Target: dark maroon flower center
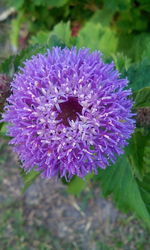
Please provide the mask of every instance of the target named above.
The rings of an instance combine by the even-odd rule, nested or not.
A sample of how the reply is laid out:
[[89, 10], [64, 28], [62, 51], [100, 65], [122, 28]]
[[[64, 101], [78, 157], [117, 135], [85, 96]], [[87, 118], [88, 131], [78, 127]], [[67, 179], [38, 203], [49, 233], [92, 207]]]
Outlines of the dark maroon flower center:
[[57, 120], [60, 120], [61, 119], [63, 124], [66, 126], [70, 126], [68, 120], [68, 119], [71, 120], [75, 121], [77, 119], [78, 113], [81, 114], [82, 112], [82, 106], [79, 104], [78, 99], [77, 97], [69, 97], [67, 101], [59, 104], [61, 111], [57, 117]]

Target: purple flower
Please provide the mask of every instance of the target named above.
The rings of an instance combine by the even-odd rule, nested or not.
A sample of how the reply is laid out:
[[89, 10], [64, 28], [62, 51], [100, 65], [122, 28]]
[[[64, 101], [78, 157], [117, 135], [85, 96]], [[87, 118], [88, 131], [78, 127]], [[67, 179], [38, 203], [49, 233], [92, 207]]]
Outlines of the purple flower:
[[106, 64], [102, 61], [101, 54], [97, 51], [90, 53], [88, 49], [62, 49], [57, 47], [50, 50], [49, 49], [45, 55], [39, 54], [24, 62], [24, 67], [20, 68], [20, 72], [16, 74], [11, 84], [13, 93], [8, 99], [9, 105], [5, 108], [6, 112], [3, 119], [11, 124], [8, 127], [9, 135], [13, 137], [10, 144], [15, 144], [15, 150], [18, 154], [23, 164], [23, 168], [28, 171], [37, 166], [36, 170], [41, 171], [41, 175], [46, 178], [50, 178], [54, 176], [64, 177], [69, 180], [75, 175], [82, 177], [93, 171], [96, 173], [98, 168], [105, 168], [116, 160], [116, 156], [123, 153], [123, 147], [128, 144], [126, 140], [130, 138], [135, 126], [131, 111], [132, 105], [132, 100], [128, 98], [132, 91], [123, 88], [127, 86], [128, 80], [119, 78], [119, 73], [114, 67], [114, 63]]

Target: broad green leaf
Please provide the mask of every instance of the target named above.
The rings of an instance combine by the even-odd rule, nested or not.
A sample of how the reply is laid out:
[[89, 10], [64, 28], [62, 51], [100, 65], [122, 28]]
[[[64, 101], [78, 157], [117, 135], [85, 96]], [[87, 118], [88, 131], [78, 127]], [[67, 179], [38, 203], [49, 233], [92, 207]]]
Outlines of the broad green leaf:
[[46, 47], [38, 45], [33, 45], [35, 46], [31, 46], [26, 49], [21, 51], [19, 55], [16, 56], [14, 64], [15, 68], [15, 72], [17, 71], [19, 66], [22, 66], [24, 61], [27, 59], [31, 58], [32, 56], [37, 54], [40, 53], [45, 53], [46, 51]]
[[87, 184], [93, 176], [93, 174], [88, 174], [85, 178], [84, 180], [80, 178], [77, 176], [74, 177], [70, 182], [69, 184], [68, 182], [68, 187], [67, 189], [69, 193], [79, 196], [77, 195], [80, 195], [81, 191], [85, 190], [84, 189], [87, 185]]
[[131, 139], [130, 142], [129, 146], [126, 149], [126, 153], [128, 157], [134, 173], [140, 180], [142, 180], [144, 175], [150, 172], [150, 153], [149, 155], [150, 150], [149, 145], [150, 147], [150, 133], [145, 133], [141, 130], [143, 129], [136, 129], [136, 130]]
[[[101, 184], [101, 187], [104, 195], [107, 196], [111, 194], [113, 199], [114, 199], [118, 207], [124, 211], [127, 212], [131, 211], [141, 219], [142, 219], [149, 229], [150, 229], [150, 215], [148, 211], [147, 206], [150, 202], [150, 184], [146, 182], [142, 182], [137, 181], [132, 172], [130, 167], [129, 162], [125, 156], [121, 156], [123, 157], [120, 157], [115, 165], [109, 167], [105, 170], [100, 170], [99, 172], [99, 176]], [[141, 191], [142, 186], [141, 183], [145, 184], [145, 188], [147, 196], [145, 197], [144, 197], [142, 192]]]
[[26, 49], [22, 50], [18, 55], [11, 56], [3, 62], [0, 66], [0, 71], [1, 73], [5, 73], [12, 77], [15, 72], [17, 71], [19, 66], [22, 66], [22, 63], [27, 59], [28, 59], [32, 57], [32, 55], [36, 55], [38, 53], [42, 53], [46, 52], [46, 47], [42, 46], [34, 45], [35, 46], [31, 46]]
[[129, 87], [130, 87], [135, 91], [139, 90], [140, 89], [145, 87], [150, 86], [150, 63], [146, 60], [145, 60], [139, 64], [135, 64], [130, 67], [127, 71], [124, 76], [128, 77], [129, 81]]
[[39, 31], [36, 35], [31, 37], [30, 44], [34, 45], [35, 44], [45, 45], [50, 46], [62, 46], [60, 47], [71, 46], [72, 44], [73, 38], [71, 37], [70, 24], [69, 22], [67, 23], [60, 22], [60, 23], [55, 26], [54, 26], [53, 30], [49, 32], [50, 31]]
[[135, 35], [133, 40], [132, 47], [133, 59], [137, 62], [142, 62], [140, 61], [144, 60], [144, 53], [146, 49], [148, 44], [150, 44], [150, 34], [145, 32], [145, 33], [143, 32], [138, 35]]
[[20, 173], [23, 179], [24, 185], [22, 190], [23, 190], [24, 193], [29, 187], [33, 182], [34, 184], [34, 182], [40, 174], [41, 173], [34, 170], [34, 169], [27, 173], [26, 173], [22, 168]]
[[85, 188], [87, 184], [85, 180], [83, 180], [80, 178], [76, 176], [77, 177], [74, 177], [68, 185], [68, 189], [67, 187], [68, 192], [75, 195], [79, 195], [84, 188]]
[[49, 37], [48, 44], [51, 38], [52, 39], [54, 37], [56, 37], [63, 43], [67, 46], [72, 46], [72, 42], [73, 38], [71, 38], [70, 22], [65, 23], [63, 22], [58, 23], [60, 24], [55, 25], [54, 29], [50, 32]]
[[127, 71], [129, 67], [131, 64], [131, 59], [126, 56], [122, 53], [115, 53], [117, 54], [112, 54], [112, 57], [115, 63], [116, 67], [119, 71], [120, 72], [124, 72], [125, 69]]
[[150, 58], [150, 40], [146, 42], [145, 46], [142, 57], [147, 59], [149, 62]]
[[11, 56], [3, 62], [0, 66], [0, 71], [1, 73], [5, 73], [12, 77], [14, 73], [18, 71], [19, 66], [23, 66], [23, 62], [27, 59], [29, 59], [34, 55], [38, 54], [39, 53], [45, 53], [48, 48], [52, 48], [54, 46], [58, 46], [63, 47], [65, 46], [64, 43], [61, 42], [60, 39], [55, 36], [51, 36], [47, 45], [38, 45], [36, 44], [28, 47], [28, 48], [21, 51], [20, 54], [12, 56]]
[[48, 43], [48, 41], [50, 33], [49, 31], [40, 31], [38, 32], [37, 33], [37, 34], [31, 37], [30, 44], [35, 45], [33, 44], [37, 44], [44, 45]]
[[[146, 56], [148, 55], [144, 56], [148, 51], [148, 46], [150, 43], [150, 34], [145, 32], [145, 33], [143, 32], [137, 35], [135, 35], [130, 32], [130, 34], [121, 34], [117, 33], [118, 41], [118, 45], [117, 50], [120, 52], [122, 52], [127, 56], [132, 59], [133, 62], [140, 62], [145, 59], [143, 58], [150, 58]], [[129, 25], [130, 30], [131, 29], [131, 25]], [[123, 24], [124, 26], [126, 25], [124, 24]]]
[[148, 25], [147, 17], [146, 19], [145, 16], [141, 15], [140, 9], [138, 8], [133, 8], [132, 10], [127, 8], [125, 12], [124, 10], [118, 18], [117, 21], [117, 27], [118, 29], [121, 33], [132, 34], [132, 31], [145, 31], [147, 29]]
[[9, 57], [0, 64], [0, 73], [4, 73], [10, 76], [11, 77], [14, 73], [14, 63], [16, 56], [11, 56]]
[[96, 23], [102, 23], [100, 24], [104, 27], [109, 26], [112, 20], [113, 16], [115, 12], [113, 9], [105, 8], [104, 7], [101, 9], [96, 11], [96, 12], [92, 17], [90, 20], [91, 22]]
[[[106, 56], [110, 56], [111, 54], [116, 52], [118, 39], [117, 38], [116, 33], [108, 27], [101, 27], [103, 26], [99, 23], [95, 23], [91, 21], [88, 21], [82, 29], [81, 29], [77, 38], [77, 42], [76, 43], [77, 47], [87, 47], [93, 49], [91, 50], [95, 50], [97, 49], [104, 53]], [[91, 32], [92, 30], [92, 34], [91, 36]]]
[[50, 38], [48, 40], [48, 48], [51, 48], [57, 46], [63, 48], [67, 47], [66, 46], [64, 42], [55, 35], [53, 35], [51, 34]]
[[150, 215], [150, 173], [148, 174], [144, 177], [142, 181], [138, 180], [137, 181], [139, 188], [139, 189], [141, 193], [142, 198], [149, 213]]
[[146, 87], [144, 88], [143, 88], [137, 92], [137, 94], [135, 98], [135, 106], [134, 104], [135, 108], [148, 107], [150, 107], [150, 87]]

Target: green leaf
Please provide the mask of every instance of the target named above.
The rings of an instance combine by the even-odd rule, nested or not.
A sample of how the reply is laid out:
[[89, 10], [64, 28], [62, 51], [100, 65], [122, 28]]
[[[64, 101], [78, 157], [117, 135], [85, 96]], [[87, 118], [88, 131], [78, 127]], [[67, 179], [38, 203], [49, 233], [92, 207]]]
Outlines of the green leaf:
[[51, 38], [52, 39], [54, 37], [56, 37], [63, 43], [67, 46], [72, 46], [72, 42], [73, 38], [71, 38], [70, 22], [65, 23], [63, 22], [58, 23], [60, 24], [55, 25], [55, 26], [51, 32], [50, 31], [49, 37], [48, 44]]
[[5, 60], [0, 65], [0, 72], [3, 73], [4, 73], [10, 76], [11, 77], [14, 73], [14, 66], [15, 56], [11, 56]]
[[68, 46], [72, 46], [73, 44], [73, 40], [74, 40], [71, 36], [70, 25], [69, 21], [68, 23], [60, 22], [59, 24], [55, 25], [52, 31], [51, 32], [47, 31], [39, 31], [36, 35], [31, 37], [30, 44], [35, 45], [33, 44], [47, 45], [52, 47], [53, 46], [59, 46], [63, 47]]
[[143, 53], [142, 57], [147, 59], [149, 62], [150, 58], [150, 38], [149, 41], [146, 42]]
[[137, 181], [141, 194], [142, 198], [147, 209], [150, 215], [150, 173], [146, 175], [142, 181], [138, 180]]
[[144, 149], [143, 160], [144, 169], [145, 171], [145, 176], [148, 172], [149, 175], [150, 171], [150, 138], [148, 138], [145, 145]]
[[12, 77], [15, 72], [18, 71], [18, 67], [23, 65], [23, 62], [27, 59], [31, 58], [32, 56], [37, 54], [38, 53], [42, 53], [46, 52], [46, 47], [37, 45], [33, 45], [35, 46], [31, 46], [26, 49], [22, 50], [18, 55], [11, 56], [3, 62], [0, 66], [0, 71], [1, 73], [5, 73]]
[[69, 0], [34, 0], [34, 4], [38, 6], [42, 5], [41, 6], [47, 5], [45, 6], [56, 7], [60, 7], [66, 4]]
[[[104, 53], [106, 56], [110, 56], [111, 54], [116, 52], [118, 39], [117, 38], [116, 34], [113, 30], [108, 27], [104, 27], [99, 23], [97, 23], [90, 21], [88, 22], [87, 22], [85, 26], [81, 29], [77, 38], [77, 40], [76, 44], [78, 48], [85, 47], [92, 48], [90, 49], [95, 50], [97, 49]], [[92, 34], [91, 36], [91, 32], [92, 30]]]
[[[147, 57], [148, 52], [149, 48], [148, 47], [150, 43], [150, 34], [145, 32], [143, 32], [137, 35], [138, 34], [133, 35], [135, 34], [131, 33], [132, 28], [130, 24], [129, 23], [129, 27], [130, 31], [129, 34], [126, 34], [127, 32], [125, 34], [121, 34], [117, 33], [118, 39], [118, 48], [117, 48], [119, 52], [122, 52], [127, 56], [132, 59], [133, 62], [140, 62], [146, 58], [150, 59], [149, 58], [149, 56]], [[125, 27], [125, 24], [123, 24], [123, 27]]]
[[2, 122], [0, 122], [0, 137], [6, 137], [7, 131], [6, 127], [6, 123]]
[[10, 5], [17, 9], [21, 8], [23, 5], [25, 0], [8, 0], [9, 5]]
[[148, 107], [150, 106], [150, 87], [146, 87], [138, 91], [136, 96], [135, 99], [135, 108]]
[[23, 66], [23, 62], [27, 59], [31, 58], [32, 56], [37, 54], [40, 53], [45, 53], [47, 48], [45, 46], [35, 45], [33, 46], [31, 46], [26, 49], [21, 51], [20, 54], [15, 57], [14, 65], [15, 67], [15, 72], [17, 71], [19, 66]]
[[19, 36], [20, 31], [22, 23], [26, 20], [25, 19], [23, 11], [20, 10], [16, 18], [12, 20], [11, 24], [11, 28], [10, 37], [11, 44], [13, 47], [14, 51], [17, 51], [18, 48]]
[[41, 173], [34, 170], [34, 169], [27, 173], [28, 172], [25, 172], [22, 168], [20, 173], [23, 179], [24, 183], [24, 185], [22, 191], [24, 192], [28, 189], [30, 185], [34, 183], [34, 182], [40, 174]]
[[138, 35], [134, 37], [134, 40], [133, 47], [135, 43], [135, 47], [132, 48], [135, 48], [135, 59], [140, 61], [146, 59], [146, 58], [149, 59], [150, 53], [149, 55], [150, 50], [149, 52], [150, 40], [150, 33], [148, 32], [143, 32]]
[[88, 174], [85, 178], [85, 180], [82, 179], [77, 176], [76, 176], [72, 179], [70, 183], [68, 183], [68, 189], [67, 189], [69, 193], [75, 195], [79, 196], [81, 192], [87, 185], [87, 184], [93, 176], [93, 174]]
[[0, 142], [2, 137], [2, 140], [3, 138], [5, 142], [10, 140], [11, 138], [11, 137], [7, 135], [6, 123], [4, 122], [0, 122]]
[[[150, 182], [139, 182], [134, 176], [132, 172], [130, 167], [129, 162], [125, 156], [121, 156], [123, 157], [120, 157], [115, 165], [109, 167], [105, 170], [100, 170], [99, 173], [99, 178], [101, 183], [101, 187], [104, 195], [107, 196], [111, 194], [117, 205], [120, 209], [126, 212], [127, 212], [131, 211], [141, 219], [142, 219], [149, 229], [150, 229], [150, 215], [148, 211], [147, 206], [150, 202]], [[145, 185], [145, 190], [147, 193], [147, 197], [144, 197], [142, 192], [141, 191], [142, 186], [141, 184]]]
[[92, 17], [90, 20], [91, 22], [96, 23], [102, 23], [100, 24], [104, 27], [105, 26], [109, 26], [111, 23], [113, 16], [115, 12], [113, 9], [106, 8], [102, 8], [102, 9], [96, 11], [96, 12]]
[[130, 6], [130, 1], [128, 0], [123, 0], [125, 1], [119, 0], [111, 0], [107, 1], [109, 0], [104, 0], [104, 8], [116, 11], [122, 11], [128, 9]]
[[56, 7], [60, 7], [66, 4], [69, 0], [56, 0], [58, 1], [54, 0], [49, 0], [48, 2], [50, 6]]
[[3, 62], [0, 66], [0, 71], [1, 73], [5, 73], [12, 77], [14, 73], [18, 71], [19, 67], [19, 66], [23, 66], [23, 62], [27, 59], [29, 59], [34, 55], [38, 54], [39, 53], [45, 53], [47, 49], [52, 47], [53, 46], [64, 46], [61, 42], [57, 37], [51, 37], [53, 38], [49, 40], [49, 44], [45, 45], [36, 45], [38, 44], [30, 46], [28, 48], [21, 51], [20, 54], [12, 56], [11, 56]]
[[150, 153], [149, 155], [150, 149], [149, 147], [150, 143], [150, 133], [145, 133], [141, 130], [143, 129], [136, 129], [130, 141], [130, 143], [128, 147], [126, 148], [126, 152], [133, 170], [134, 174], [141, 180], [143, 179], [144, 175], [150, 172]]
[[55, 46], [62, 47], [60, 48], [65, 48], [66, 46], [64, 42], [55, 35], [52, 35], [52, 33], [48, 40], [48, 47], [51, 48]]
[[130, 67], [127, 71], [124, 76], [128, 77], [129, 81], [129, 87], [130, 87], [135, 91], [139, 90], [140, 89], [145, 87], [150, 86], [150, 64], [146, 59], [139, 64], [135, 64]]
[[[66, 4], [69, 0], [34, 0], [34, 3], [32, 3], [36, 6], [56, 7], [60, 7]], [[21, 9], [19, 8], [23, 7], [24, 2], [26, 4], [25, 0], [9, 0], [9, 4], [17, 9]]]
[[115, 53], [117, 54], [112, 54], [112, 57], [115, 63], [116, 67], [119, 71], [120, 72], [124, 72], [125, 69], [127, 71], [129, 67], [131, 64], [131, 59], [126, 56], [122, 53]]
[[50, 33], [49, 31], [38, 31], [36, 35], [31, 37], [30, 44], [35, 45], [33, 44], [37, 44], [44, 45], [48, 43], [48, 41]]

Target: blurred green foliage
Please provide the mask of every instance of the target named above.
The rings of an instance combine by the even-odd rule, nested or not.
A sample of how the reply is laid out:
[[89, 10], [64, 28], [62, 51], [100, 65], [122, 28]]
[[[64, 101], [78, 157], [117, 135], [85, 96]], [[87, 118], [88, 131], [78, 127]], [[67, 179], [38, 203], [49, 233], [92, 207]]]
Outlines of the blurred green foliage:
[[[68, 27], [68, 20], [70, 23], [70, 33], [75, 37], [78, 33], [80, 39], [78, 39], [77, 46], [85, 46], [94, 49], [99, 49], [107, 55], [118, 52], [123, 52], [126, 56], [130, 57], [135, 61], [141, 60], [143, 54], [150, 57], [150, 51], [148, 44], [150, 44], [150, 36], [149, 32], [150, 22], [150, 0], [109, 0], [111, 1], [103, 0], [85, 0], [81, 1], [77, 0], [43, 0], [45, 1], [37, 0], [33, 1], [29, 0], [7, 0], [10, 5], [15, 7], [17, 11], [16, 17], [12, 22], [11, 41], [15, 47], [19, 47], [19, 37], [22, 29], [27, 31], [27, 38], [31, 38], [31, 43], [43, 43], [48, 40], [49, 36], [52, 35], [51, 29], [62, 37], [64, 37], [63, 31], [65, 34], [65, 42], [68, 47], [68, 36], [69, 32]], [[62, 20], [64, 24], [57, 25]]]

